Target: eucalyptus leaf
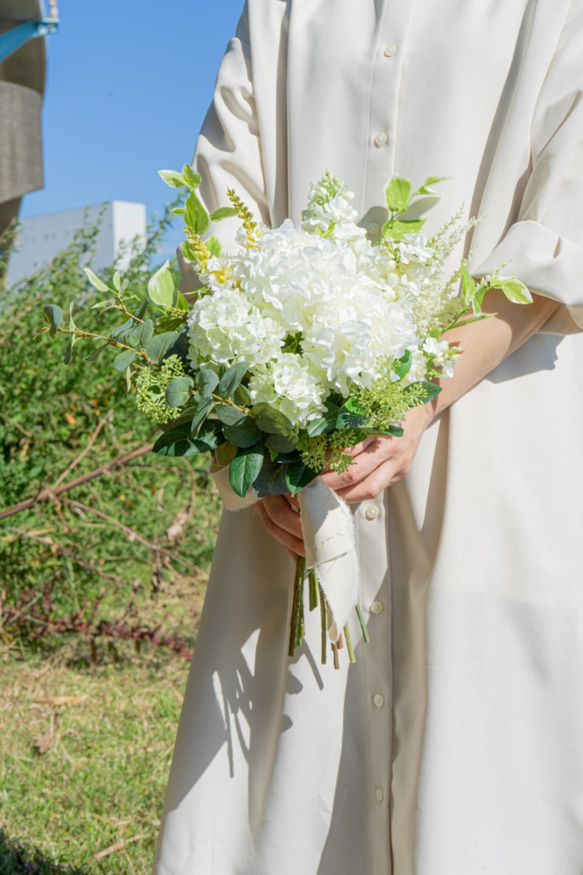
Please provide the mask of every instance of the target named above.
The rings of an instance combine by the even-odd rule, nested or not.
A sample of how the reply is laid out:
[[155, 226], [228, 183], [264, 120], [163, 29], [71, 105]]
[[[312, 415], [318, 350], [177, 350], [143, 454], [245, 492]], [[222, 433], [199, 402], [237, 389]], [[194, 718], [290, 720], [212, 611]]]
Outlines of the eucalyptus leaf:
[[148, 283], [148, 295], [153, 304], [166, 310], [172, 306], [174, 295], [175, 285], [168, 260], [150, 279]]
[[66, 365], [70, 364], [72, 360], [73, 355], [74, 339], [72, 339], [67, 346], [64, 356], [63, 360]]
[[357, 428], [366, 425], [368, 418], [363, 414], [353, 414], [346, 411], [340, 413], [334, 426], [334, 430], [341, 430]]
[[394, 177], [390, 180], [385, 189], [385, 193], [386, 201], [389, 211], [393, 213], [402, 213], [408, 208], [411, 195], [411, 181], [405, 178]]
[[113, 278], [113, 285], [115, 289], [118, 293], [121, 291], [121, 275], [119, 271], [115, 271]]
[[214, 406], [212, 399], [208, 399], [198, 405], [191, 421], [191, 432], [192, 436], [197, 436], [199, 433], [203, 424], [206, 420], [212, 411]]
[[198, 378], [197, 383], [198, 393], [201, 398], [206, 398], [211, 396], [219, 381], [218, 375], [212, 370], [208, 368], [201, 368], [198, 373]]
[[62, 308], [53, 304], [46, 304], [43, 309], [43, 318], [50, 326], [49, 333], [51, 337], [55, 336], [61, 324], [64, 314]]
[[136, 351], [132, 349], [133, 350], [124, 350], [119, 353], [118, 354], [113, 361], [113, 365], [114, 369], [120, 372], [124, 372], [134, 360], [136, 355]]
[[310, 438], [311, 437], [316, 437], [333, 431], [336, 426], [336, 422], [338, 415], [338, 411], [335, 410], [324, 416], [309, 421], [306, 430]]
[[217, 404], [215, 411], [219, 419], [224, 425], [231, 426], [241, 425], [247, 418], [246, 414], [236, 408], [229, 405], [221, 404]]
[[261, 472], [264, 457], [262, 443], [259, 442], [252, 446], [247, 448], [240, 448], [236, 456], [231, 462], [229, 466], [229, 481], [232, 488], [237, 495], [241, 497], [245, 497], [249, 489]]
[[293, 431], [293, 424], [284, 414], [264, 402], [260, 402], [254, 406], [253, 411], [256, 417], [257, 425], [261, 431], [271, 434], [280, 434], [288, 437]]
[[241, 382], [250, 367], [250, 363], [245, 361], [234, 364], [230, 367], [221, 378], [218, 384], [217, 394], [224, 398], [230, 398]]
[[146, 344], [152, 337], [154, 333], [154, 326], [152, 320], [148, 319], [141, 325], [140, 340], [141, 344]]
[[135, 327], [130, 331], [126, 334], [125, 341], [128, 345], [136, 348], [141, 341], [142, 333], [142, 323], [136, 323]]
[[473, 305], [476, 289], [476, 284], [466, 265], [462, 261], [461, 266], [461, 275], [464, 303]]
[[170, 407], [178, 408], [182, 407], [188, 403], [194, 384], [191, 378], [187, 376], [178, 376], [171, 380], [166, 389], [166, 401]]
[[427, 381], [419, 381], [409, 385], [405, 391], [407, 392], [411, 391], [415, 387], [422, 386], [425, 390], [425, 394], [420, 403], [427, 403], [435, 398], [442, 391], [440, 386], [435, 383]]

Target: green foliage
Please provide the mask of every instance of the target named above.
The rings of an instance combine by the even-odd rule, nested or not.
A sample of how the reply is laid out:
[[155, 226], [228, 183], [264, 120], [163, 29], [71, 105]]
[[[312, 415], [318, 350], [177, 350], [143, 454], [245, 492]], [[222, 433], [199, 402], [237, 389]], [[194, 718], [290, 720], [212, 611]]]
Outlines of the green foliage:
[[[68, 249], [58, 255], [49, 266], [5, 293], [0, 302], [0, 511], [48, 490], [67, 472], [63, 483], [85, 474], [155, 440], [156, 429], [137, 408], [134, 395], [128, 395], [125, 375], [112, 372], [112, 361], [121, 351], [109, 349], [103, 340], [78, 340], [70, 365], [64, 367], [62, 335], [50, 340], [48, 333], [34, 341], [47, 325], [45, 305], [52, 303], [48, 324], [52, 327], [59, 318], [57, 307], [67, 314], [70, 302], [81, 301], [87, 310], [103, 300], [103, 292], [94, 288], [101, 283], [113, 291], [106, 306], [92, 310], [100, 337], [105, 337], [119, 321], [111, 307], [120, 292], [138, 302], [147, 300], [147, 283], [156, 250], [172, 216], [168, 210], [157, 225], [149, 230], [145, 248], [133, 247], [122, 285], [115, 264], [91, 283], [81, 268], [95, 251], [98, 227], [80, 228]], [[179, 459], [148, 455], [63, 495], [0, 521], [0, 601], [13, 602], [27, 587], [53, 581], [59, 605], [65, 614], [105, 591], [102, 609], [105, 615], [129, 603], [133, 593], [149, 583], [159, 588], [180, 575], [193, 579], [211, 558], [219, 502], [209, 491], [205, 464], [198, 471]], [[121, 350], [124, 371], [136, 345], [153, 331], [153, 319], [136, 324], [132, 319], [124, 330], [129, 350]], [[196, 501], [197, 527], [184, 525], [176, 545], [165, 534], [181, 514], [193, 515]], [[180, 356], [168, 358], [159, 372], [161, 384], [182, 373]], [[165, 404], [165, 386], [160, 385], [161, 407]], [[84, 346], [90, 364], [77, 352]], [[155, 406], [154, 391], [150, 385], [149, 402]], [[147, 390], [142, 386], [142, 402], [146, 403]], [[75, 310], [72, 321], [82, 322]], [[149, 342], [163, 338], [162, 334], [151, 337]]]

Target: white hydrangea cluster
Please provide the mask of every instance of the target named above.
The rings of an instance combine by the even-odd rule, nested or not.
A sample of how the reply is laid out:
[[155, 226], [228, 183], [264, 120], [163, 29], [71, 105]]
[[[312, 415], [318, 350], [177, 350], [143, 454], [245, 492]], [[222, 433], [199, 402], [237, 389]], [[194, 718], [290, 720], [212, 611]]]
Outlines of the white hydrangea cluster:
[[262, 229], [257, 242], [241, 246], [235, 255], [212, 258], [203, 277], [210, 293], [199, 298], [189, 314], [190, 357], [195, 368], [208, 363], [228, 365], [241, 360], [251, 361], [249, 389], [253, 402], [267, 402], [301, 427], [322, 413], [331, 391], [347, 397], [358, 387], [370, 388], [388, 356], [398, 360], [408, 349], [413, 353], [415, 380], [425, 377], [428, 359], [447, 364], [445, 351], [424, 348], [414, 318], [415, 304], [428, 284], [435, 285], [435, 252], [422, 235], [408, 235], [406, 241], [393, 244], [389, 253], [385, 246], [373, 246], [363, 229], [357, 226], [352, 192], [328, 174], [312, 188], [300, 228], [288, 220], [275, 230]]

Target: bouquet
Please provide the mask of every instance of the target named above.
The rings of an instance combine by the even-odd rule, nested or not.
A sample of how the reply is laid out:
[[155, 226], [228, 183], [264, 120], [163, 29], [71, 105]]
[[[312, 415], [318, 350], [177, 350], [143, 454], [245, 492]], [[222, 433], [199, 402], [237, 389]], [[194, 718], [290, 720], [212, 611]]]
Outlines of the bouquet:
[[[461, 350], [442, 336], [447, 330], [485, 317], [480, 308], [488, 288], [501, 288], [509, 299], [522, 304], [532, 300], [523, 284], [513, 277], [489, 276], [476, 284], [463, 260], [452, 275], [446, 274], [448, 258], [475, 222], [463, 222], [461, 210], [431, 238], [422, 235], [424, 220], [405, 217], [414, 199], [431, 194], [439, 178], [430, 178], [415, 191], [407, 178], [391, 178], [384, 191], [387, 219], [375, 241], [359, 225], [348, 186], [328, 172], [312, 186], [298, 227], [290, 219], [274, 230], [259, 223], [234, 190], [227, 192], [230, 205], [208, 214], [197, 194], [201, 177], [187, 164], [182, 171], [159, 171], [170, 187], [185, 190], [184, 205], [176, 209], [185, 224], [184, 256], [193, 263], [201, 286], [191, 303], [176, 288], [168, 262], [153, 275], [141, 296], [131, 295], [117, 272], [110, 287], [87, 268], [88, 280], [107, 297], [93, 307], [120, 312], [120, 323], [106, 333], [81, 330], [71, 314], [67, 327], [62, 326], [63, 310], [52, 303], [44, 306], [48, 332], [70, 334], [65, 360], [70, 361], [75, 343], [83, 338], [98, 346], [86, 357], [90, 361], [106, 347], [114, 347], [113, 369], [124, 373], [139, 409], [163, 431], [153, 447], [156, 453], [190, 458], [209, 452], [223, 478], [222, 492], [229, 508], [274, 494], [299, 493], [302, 518], [311, 516], [310, 532], [340, 508], [347, 531], [334, 559], [350, 553], [351, 520], [345, 504], [316, 478], [325, 468], [343, 472], [353, 461], [346, 450], [371, 435], [401, 436], [404, 416], [411, 408], [430, 402], [440, 390], [434, 378], [450, 376]], [[322, 558], [308, 545], [308, 562], [300, 556], [296, 567], [289, 650], [291, 656], [303, 637], [304, 588], [307, 574], [310, 610], [320, 606], [323, 661], [330, 640], [336, 665], [344, 637], [351, 662], [354, 658], [346, 612], [356, 608], [366, 642], [367, 634], [358, 603], [357, 568], [352, 563], [338, 592], [339, 563], [328, 574], [329, 556]], [[224, 253], [216, 236], [208, 234], [212, 222], [238, 216], [237, 252]]]

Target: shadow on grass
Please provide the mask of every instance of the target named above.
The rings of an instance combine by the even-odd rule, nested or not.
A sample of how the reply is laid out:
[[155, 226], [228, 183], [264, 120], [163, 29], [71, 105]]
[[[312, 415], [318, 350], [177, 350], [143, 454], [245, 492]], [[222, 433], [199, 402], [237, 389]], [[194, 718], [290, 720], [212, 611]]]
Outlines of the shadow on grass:
[[87, 870], [76, 867], [62, 866], [56, 863], [34, 848], [26, 847], [20, 843], [9, 839], [7, 835], [0, 828], [0, 875], [88, 875]]

